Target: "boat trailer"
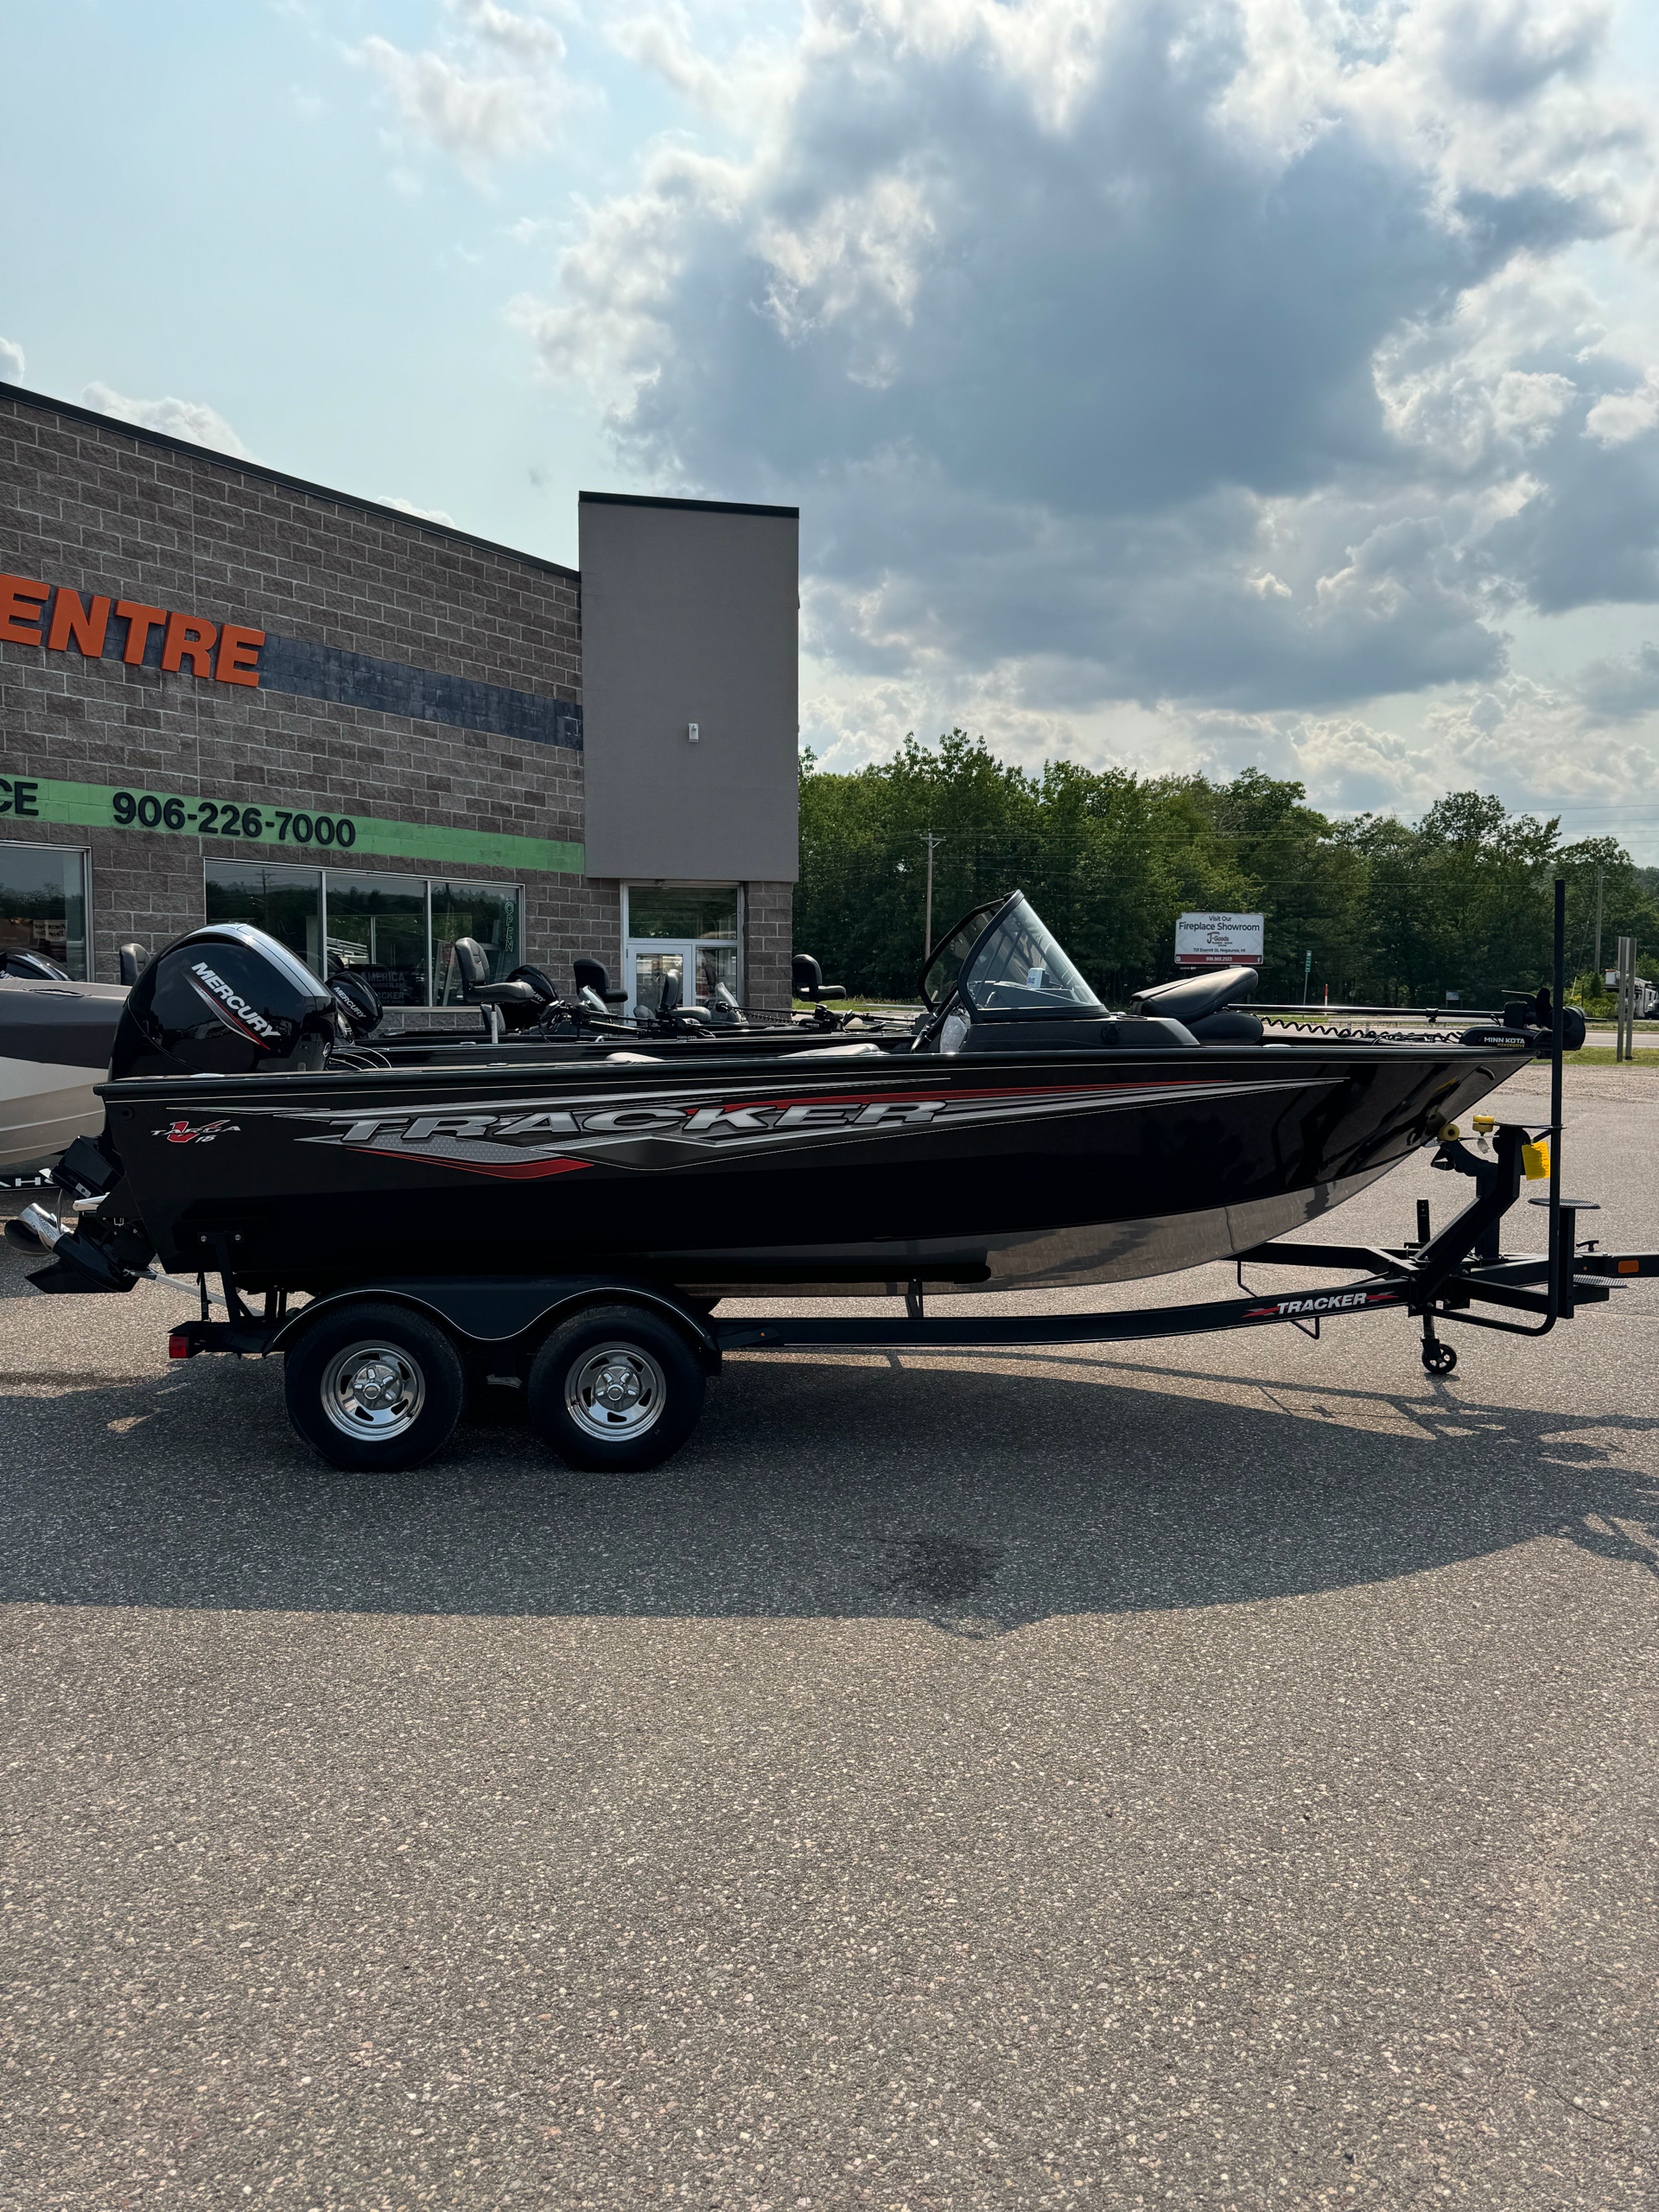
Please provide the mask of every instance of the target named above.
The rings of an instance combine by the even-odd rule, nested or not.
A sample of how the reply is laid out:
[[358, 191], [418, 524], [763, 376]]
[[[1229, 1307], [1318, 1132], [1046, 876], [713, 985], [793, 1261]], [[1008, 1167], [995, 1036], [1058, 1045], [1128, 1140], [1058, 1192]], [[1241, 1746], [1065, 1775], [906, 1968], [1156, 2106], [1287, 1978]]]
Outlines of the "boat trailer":
[[[1561, 1184], [1564, 888], [1556, 884], [1549, 1116], [1543, 1124], [1472, 1117], [1473, 1148], [1457, 1128], [1442, 1128], [1434, 1166], [1472, 1180], [1469, 1200], [1436, 1232], [1427, 1200], [1417, 1201], [1416, 1238], [1396, 1247], [1274, 1241], [1237, 1255], [1239, 1297], [1111, 1312], [1017, 1316], [928, 1315], [924, 1281], [906, 1285], [904, 1315], [721, 1318], [716, 1300], [625, 1275], [368, 1277], [291, 1308], [279, 1290], [251, 1309], [238, 1282], [233, 1235], [204, 1236], [200, 1316], [171, 1330], [168, 1356], [285, 1354], [287, 1407], [296, 1430], [334, 1465], [364, 1471], [416, 1465], [442, 1446], [461, 1414], [468, 1379], [526, 1389], [532, 1427], [571, 1465], [621, 1471], [656, 1465], [685, 1440], [701, 1413], [705, 1384], [728, 1351], [955, 1351], [1134, 1342], [1290, 1324], [1317, 1338], [1326, 1321], [1403, 1310], [1421, 1321], [1422, 1366], [1438, 1376], [1455, 1369], [1458, 1351], [1439, 1332], [1448, 1323], [1541, 1338], [1585, 1306], [1605, 1302], [1616, 1283], [1659, 1274], [1659, 1254], [1607, 1253], [1579, 1236], [1579, 1219], [1595, 1202], [1563, 1196]], [[1529, 1201], [1548, 1217], [1544, 1250], [1504, 1255], [1499, 1233], [1527, 1182], [1548, 1179], [1548, 1190]], [[1249, 1292], [1244, 1269], [1257, 1266], [1337, 1272], [1358, 1278], [1328, 1290]], [[42, 1208], [26, 1209], [24, 1230], [49, 1247], [61, 1231]]]

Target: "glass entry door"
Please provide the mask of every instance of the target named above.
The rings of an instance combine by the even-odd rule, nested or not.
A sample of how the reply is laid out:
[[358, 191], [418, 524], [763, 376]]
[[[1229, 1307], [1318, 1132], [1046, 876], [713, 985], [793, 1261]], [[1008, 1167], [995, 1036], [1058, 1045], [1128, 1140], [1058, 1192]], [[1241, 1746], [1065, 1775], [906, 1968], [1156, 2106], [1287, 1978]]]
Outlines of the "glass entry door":
[[696, 1004], [695, 987], [695, 944], [690, 941], [676, 943], [653, 939], [641, 944], [630, 941], [626, 948], [624, 984], [629, 994], [628, 1013], [654, 1013], [658, 1006], [664, 982], [671, 975], [679, 981], [681, 1005]]
[[707, 1006], [718, 983], [741, 999], [739, 982], [740, 899], [738, 886], [655, 884], [623, 886], [624, 955], [623, 984], [629, 993], [629, 1007], [639, 1007], [642, 993], [647, 1010], [656, 1009], [664, 976], [671, 972], [679, 977], [683, 1005]]

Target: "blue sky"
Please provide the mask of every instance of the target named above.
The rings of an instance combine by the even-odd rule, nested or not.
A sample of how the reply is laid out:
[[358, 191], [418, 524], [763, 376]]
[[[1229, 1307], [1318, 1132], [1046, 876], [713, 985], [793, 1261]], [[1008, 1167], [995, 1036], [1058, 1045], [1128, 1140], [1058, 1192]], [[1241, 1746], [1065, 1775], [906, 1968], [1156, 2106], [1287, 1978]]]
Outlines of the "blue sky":
[[1659, 167], [1652, 158], [1659, 31], [1653, 14], [1575, 0], [819, 0], [810, 8], [622, 0], [175, 0], [164, 10], [57, 0], [7, 10], [0, 175], [13, 220], [0, 268], [0, 363], [32, 386], [241, 448], [295, 474], [444, 514], [479, 533], [571, 562], [579, 486], [800, 501], [804, 556], [804, 734], [832, 766], [881, 757], [904, 732], [965, 723], [1010, 754], [1300, 774], [1320, 804], [1414, 810], [1446, 785], [1477, 785], [1659, 858]]

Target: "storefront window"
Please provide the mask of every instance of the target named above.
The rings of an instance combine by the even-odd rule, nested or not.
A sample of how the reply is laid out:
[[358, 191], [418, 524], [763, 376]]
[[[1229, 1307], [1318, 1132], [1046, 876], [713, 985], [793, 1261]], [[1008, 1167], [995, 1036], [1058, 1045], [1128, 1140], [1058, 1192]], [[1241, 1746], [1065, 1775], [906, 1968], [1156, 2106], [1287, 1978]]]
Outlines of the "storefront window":
[[628, 886], [627, 934], [632, 938], [683, 940], [715, 939], [735, 942], [738, 933], [738, 895], [736, 887], [685, 887], [664, 886]]
[[429, 1003], [427, 887], [424, 879], [373, 874], [352, 874], [329, 870], [327, 878], [327, 947], [331, 973], [346, 968], [364, 977], [386, 1007], [419, 1007]]
[[212, 859], [206, 863], [206, 912], [208, 922], [242, 921], [257, 927], [281, 942], [320, 975], [322, 971], [321, 943], [321, 871]]
[[431, 886], [431, 927], [438, 1005], [452, 1005], [461, 1001], [461, 980], [452, 955], [454, 938], [467, 936], [479, 944], [487, 957], [490, 982], [503, 981], [521, 961], [520, 896], [515, 887], [485, 884], [454, 884], [434, 881]]
[[0, 842], [0, 949], [31, 951], [46, 957], [77, 980], [88, 980], [86, 929], [86, 854], [79, 849], [16, 844]]
[[625, 887], [625, 985], [636, 1008], [654, 1008], [660, 1001], [662, 983], [670, 974], [678, 978], [683, 1002], [706, 1006], [719, 983], [741, 999], [739, 955], [739, 889], [733, 886], [637, 885]]
[[215, 860], [205, 863], [207, 920], [242, 920], [264, 930], [294, 951], [319, 976], [349, 969], [364, 976], [387, 1007], [460, 1005], [463, 997], [451, 950], [456, 936], [472, 936], [485, 948], [493, 980], [502, 979], [522, 960], [522, 892], [518, 886], [455, 884], [386, 873], [314, 869]]

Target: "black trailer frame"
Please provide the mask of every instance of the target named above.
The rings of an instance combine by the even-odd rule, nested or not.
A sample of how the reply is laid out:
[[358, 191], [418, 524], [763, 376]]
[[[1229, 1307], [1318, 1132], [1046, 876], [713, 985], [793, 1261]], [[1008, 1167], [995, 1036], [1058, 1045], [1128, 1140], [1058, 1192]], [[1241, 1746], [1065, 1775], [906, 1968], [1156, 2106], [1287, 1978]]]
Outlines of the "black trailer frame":
[[[290, 1312], [282, 1293], [268, 1295], [263, 1313], [251, 1311], [237, 1285], [232, 1238], [213, 1239], [226, 1319], [211, 1318], [207, 1273], [200, 1275], [201, 1316], [173, 1331], [168, 1350], [175, 1359], [216, 1351], [251, 1357], [287, 1351], [321, 1314], [359, 1300], [391, 1301], [427, 1314], [478, 1358], [522, 1370], [548, 1331], [588, 1306], [635, 1305], [673, 1324], [712, 1374], [727, 1351], [950, 1351], [1133, 1342], [1289, 1323], [1318, 1338], [1325, 1321], [1403, 1309], [1421, 1320], [1422, 1364], [1433, 1374], [1450, 1373], [1458, 1353], [1438, 1332], [1447, 1322], [1539, 1338], [1587, 1305], [1606, 1302], [1613, 1282], [1659, 1274], [1659, 1254], [1615, 1254], [1579, 1245], [1578, 1217], [1595, 1203], [1561, 1195], [1561, 1162], [1565, 884], [1555, 884], [1550, 1112], [1545, 1123], [1475, 1119], [1479, 1148], [1468, 1152], [1455, 1132], [1445, 1132], [1434, 1166], [1473, 1179], [1472, 1197], [1440, 1230], [1433, 1231], [1427, 1201], [1418, 1200], [1415, 1240], [1396, 1247], [1271, 1241], [1238, 1256], [1238, 1298], [1125, 1311], [1032, 1316], [927, 1315], [923, 1282], [908, 1284], [905, 1318], [802, 1315], [721, 1319], [715, 1301], [627, 1276], [366, 1278]], [[1539, 1143], [1548, 1145], [1548, 1193], [1530, 1202], [1548, 1213], [1546, 1250], [1503, 1256], [1499, 1226], [1539, 1167]], [[1249, 1294], [1244, 1282], [1247, 1264], [1360, 1274], [1360, 1280], [1329, 1291]], [[1493, 1306], [1513, 1319], [1471, 1311], [1474, 1305]]]

